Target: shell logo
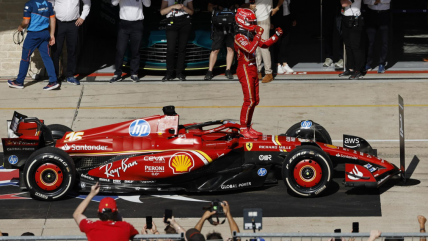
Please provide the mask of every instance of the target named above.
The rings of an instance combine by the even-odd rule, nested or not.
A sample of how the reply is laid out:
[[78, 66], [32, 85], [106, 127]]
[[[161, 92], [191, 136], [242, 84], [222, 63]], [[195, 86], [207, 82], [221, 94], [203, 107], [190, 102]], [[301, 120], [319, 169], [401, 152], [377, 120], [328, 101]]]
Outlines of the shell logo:
[[173, 171], [174, 174], [181, 174], [190, 172], [190, 171], [194, 166], [194, 162], [193, 157], [188, 154], [183, 152], [181, 153], [177, 153], [172, 156], [169, 161], [169, 166]]

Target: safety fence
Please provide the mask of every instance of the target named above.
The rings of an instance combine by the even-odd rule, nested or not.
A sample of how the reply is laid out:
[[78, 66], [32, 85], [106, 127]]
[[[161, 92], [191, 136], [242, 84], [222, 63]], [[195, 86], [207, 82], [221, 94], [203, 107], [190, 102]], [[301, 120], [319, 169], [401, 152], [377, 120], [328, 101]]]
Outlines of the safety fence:
[[[233, 239], [250, 240], [255, 240], [259, 241], [263, 239], [266, 240], [291, 240], [318, 241], [316, 240], [325, 241], [338, 239], [341, 240], [365, 240], [370, 237], [370, 233], [238, 233], [234, 232]], [[0, 241], [5, 240], [18, 240], [22, 241], [27, 240], [79, 240], [87, 240], [86, 236], [13, 236], [0, 237]], [[423, 240], [428, 237], [428, 233], [385, 233], [387, 232], [381, 234], [380, 238], [387, 240], [396, 240], [414, 241]], [[179, 234], [144, 235], [138, 235], [134, 237], [134, 240], [184, 240], [184, 232]]]
[[[244, 241], [246, 240], [257, 241], [270, 241], [274, 240], [287, 241], [332, 241], [336, 240], [345, 241], [352, 241], [367, 240], [368, 237], [370, 237], [370, 233], [238, 233], [234, 232], [233, 239], [236, 240], [240, 239]], [[428, 236], [428, 233], [381, 233], [380, 240], [384, 239], [387, 241], [402, 241], [400, 240], [409, 241], [425, 241]]]
[[[56, 240], [60, 241], [75, 240], [87, 240], [87, 236], [2, 236], [4, 237], [0, 237], [0, 241], [5, 240], [18, 240], [22, 241], [37, 240]], [[136, 235], [133, 240], [148, 240], [152, 241], [159, 240], [184, 240], [184, 233], [179, 233], [181, 234], [171, 234], [149, 235]]]

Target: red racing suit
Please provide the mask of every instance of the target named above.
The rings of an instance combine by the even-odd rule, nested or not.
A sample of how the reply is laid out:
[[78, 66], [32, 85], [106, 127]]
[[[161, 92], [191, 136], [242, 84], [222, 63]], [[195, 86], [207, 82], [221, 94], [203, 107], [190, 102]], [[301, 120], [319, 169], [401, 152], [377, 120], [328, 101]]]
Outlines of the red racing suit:
[[277, 42], [279, 38], [276, 34], [266, 41], [261, 39], [261, 35], [257, 33], [251, 41], [246, 35], [239, 33], [234, 36], [235, 38], [234, 45], [238, 60], [237, 75], [241, 84], [244, 96], [244, 102], [241, 110], [240, 121], [241, 125], [250, 127], [255, 107], [258, 105], [260, 100], [259, 95], [259, 82], [256, 63], [255, 54], [257, 47], [268, 48], [272, 45]]

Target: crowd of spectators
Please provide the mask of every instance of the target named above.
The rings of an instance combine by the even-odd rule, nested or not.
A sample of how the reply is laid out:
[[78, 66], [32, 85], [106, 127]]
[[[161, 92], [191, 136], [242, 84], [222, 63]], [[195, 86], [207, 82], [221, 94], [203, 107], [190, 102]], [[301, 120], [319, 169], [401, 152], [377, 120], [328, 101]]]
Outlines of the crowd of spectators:
[[[325, 40], [324, 50], [326, 58], [323, 66], [328, 67], [333, 65], [339, 69], [345, 67], [345, 71], [339, 75], [355, 79], [362, 78], [366, 72], [378, 65], [378, 73], [384, 73], [388, 48], [388, 30], [390, 23], [390, 0], [324, 0], [323, 13], [324, 24], [323, 33]], [[19, 74], [16, 80], [7, 81], [10, 87], [24, 88], [24, 79], [28, 70], [29, 58], [35, 49], [39, 49], [49, 76], [49, 84], [43, 89], [51, 90], [59, 87], [59, 80], [63, 75], [66, 82], [76, 85], [81, 84], [75, 77], [78, 30], [90, 12], [91, 0], [82, 0], [83, 4], [81, 13], [81, 0], [49, 0], [47, 5], [45, 0], [31, 0], [25, 4], [24, 19], [17, 31], [22, 31], [28, 26], [28, 35], [24, 42]], [[207, 11], [224, 10], [233, 10], [239, 8], [250, 8], [256, 13], [258, 25], [265, 29], [262, 38], [267, 40], [271, 31], [279, 26], [285, 31], [279, 42], [269, 49], [257, 48], [255, 55], [259, 79], [264, 83], [269, 83], [274, 79], [271, 58], [272, 53], [277, 74], [290, 74], [295, 71], [289, 66], [290, 52], [290, 45], [293, 27], [297, 25], [297, 18], [303, 10], [294, 6], [295, 0], [207, 0], [205, 6]], [[160, 0], [161, 2], [160, 14], [165, 16], [167, 45], [166, 62], [167, 69], [163, 81], [175, 79], [186, 80], [184, 73], [187, 42], [192, 30], [193, 0]], [[133, 82], [139, 82], [138, 71], [140, 67], [140, 48], [143, 37], [144, 19], [143, 8], [151, 7], [151, 0], [111, 0], [111, 5], [120, 7], [116, 50], [115, 71], [111, 83], [122, 80], [122, 66], [126, 49], [130, 41], [130, 74]], [[213, 79], [213, 70], [220, 49], [226, 47], [227, 51], [225, 76], [233, 80], [231, 68], [234, 56], [234, 29], [226, 32], [216, 26], [212, 26], [212, 46], [208, 69], [204, 80]], [[59, 66], [60, 57], [65, 39], [67, 44], [67, 71], [63, 74]], [[380, 32], [381, 42], [379, 62], [374, 59], [376, 32]], [[342, 46], [333, 46], [333, 42], [342, 44], [342, 38], [345, 45], [347, 61], [343, 62], [344, 56]], [[334, 64], [334, 49], [339, 49], [339, 60]], [[364, 36], [367, 36], [367, 52], [364, 47]], [[367, 5], [366, 15], [362, 10], [363, 4]], [[48, 47], [52, 45], [52, 58]], [[339, 31], [339, 35], [333, 33], [335, 28]], [[339, 36], [339, 41], [334, 41], [334, 36]], [[178, 52], [176, 57], [176, 47], [178, 43]], [[45, 18], [35, 17], [41, 15]]]
[[[93, 221], [87, 218], [84, 213], [90, 202], [100, 192], [100, 185], [97, 183], [91, 187], [91, 191], [83, 201], [77, 207], [73, 214], [74, 219], [81, 232], [85, 233], [88, 240], [95, 241], [99, 240], [106, 241], [110, 240], [115, 241], [124, 241], [133, 240], [134, 236], [147, 234], [156, 235], [160, 234], [156, 225], [153, 221], [151, 228], [147, 228], [147, 224], [142, 228], [140, 233], [132, 224], [122, 220], [116, 201], [112, 198], [108, 197], [103, 198], [99, 203], [97, 214], [99, 220]], [[174, 216], [165, 220], [164, 217], [165, 229], [164, 227], [165, 234], [172, 234], [185, 233], [185, 237], [186, 241], [225, 240], [220, 233], [214, 231], [208, 232], [205, 237], [202, 233], [202, 229], [206, 221], [213, 218], [218, 212], [206, 209], [201, 218], [194, 227], [186, 230], [175, 220]], [[230, 229], [231, 235], [227, 240], [231, 240], [234, 232], [239, 233], [240, 230], [231, 214], [230, 204], [226, 201], [222, 201], [220, 204], [222, 208]], [[420, 231], [425, 233], [425, 227], [426, 219], [422, 216], [418, 216], [418, 220], [420, 225]], [[381, 235], [380, 231], [372, 230], [368, 241], [373, 241]], [[35, 236], [33, 233], [25, 232], [20, 236]], [[0, 236], [8, 236], [8, 234], [0, 232]], [[212, 224], [217, 225], [221, 223], [212, 221]]]
[[[106, 241], [107, 240], [122, 241], [133, 240], [134, 236], [147, 234], [156, 235], [160, 234], [156, 224], [152, 222], [152, 228], [147, 228], [147, 224], [142, 228], [140, 232], [131, 224], [123, 220], [115, 200], [109, 197], [104, 198], [100, 201], [97, 213], [99, 220], [95, 221], [90, 220], [83, 214], [91, 201], [100, 191], [100, 185], [97, 183], [91, 187], [91, 191], [87, 196], [80, 204], [73, 213], [73, 217], [81, 232], [85, 233], [88, 239], [93, 241], [100, 240]], [[173, 216], [164, 221], [165, 225], [164, 230], [165, 234], [172, 234], [185, 233], [185, 237], [186, 241], [225, 240], [220, 233], [213, 231], [209, 232], [204, 236], [202, 231], [205, 221], [216, 215], [216, 211], [206, 210], [203, 214], [201, 218], [194, 227], [186, 230], [177, 222]], [[227, 201], [222, 201], [221, 204], [232, 235], [240, 232], [239, 228], [231, 214], [230, 206]], [[420, 233], [425, 233], [425, 226], [427, 219], [420, 214], [417, 218], [420, 229]], [[373, 241], [381, 236], [381, 232], [377, 230], [372, 230], [367, 241]], [[34, 233], [26, 232], [20, 236], [34, 236]], [[0, 232], [0, 236], [8, 236], [8, 234]], [[421, 237], [420, 241], [426, 241], [426, 238]], [[356, 240], [351, 237], [350, 241]], [[227, 238], [227, 240], [232, 240], [232, 238]], [[332, 238], [328, 241], [336, 240]], [[216, 225], [219, 223], [212, 223]]]

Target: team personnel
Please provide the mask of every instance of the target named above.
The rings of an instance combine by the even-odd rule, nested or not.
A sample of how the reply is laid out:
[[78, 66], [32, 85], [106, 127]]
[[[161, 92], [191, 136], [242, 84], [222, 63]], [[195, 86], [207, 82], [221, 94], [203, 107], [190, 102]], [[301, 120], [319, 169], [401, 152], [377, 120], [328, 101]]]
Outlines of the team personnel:
[[362, 46], [362, 39], [364, 21], [361, 15], [361, 4], [362, 0], [341, 0], [342, 8], [342, 27], [343, 37], [345, 44], [346, 53], [347, 57], [346, 62], [346, 71], [340, 74], [339, 77], [345, 76], [349, 76], [349, 79], [359, 79], [363, 77], [364, 65], [364, 50]]
[[[245, 3], [244, 7], [248, 7], [254, 11], [256, 15], [257, 19], [257, 25], [261, 27], [266, 30], [262, 38], [266, 39], [269, 38], [269, 30], [271, 26], [270, 17], [272, 10], [273, 5], [272, 0], [255, 0], [255, 4], [249, 4], [250, 0], [245, 0], [246, 5]], [[264, 63], [265, 75], [262, 80], [262, 83], [268, 83], [273, 81], [272, 68], [272, 64], [271, 57], [269, 49], [257, 48], [256, 53], [256, 59], [259, 79], [263, 75], [261, 74], [262, 68], [262, 62]]]
[[[323, 10], [322, 19], [323, 27], [322, 27], [324, 42], [324, 46], [325, 62], [323, 63], [323, 67], [328, 67], [333, 66], [337, 69], [343, 69], [344, 65], [343, 58], [343, 41], [341, 32], [340, 27], [342, 18], [341, 11], [341, 5], [340, 0], [332, 0], [328, 1], [322, 1], [322, 12]], [[339, 44], [339, 60], [334, 64], [334, 49], [335, 39]]]
[[[288, 65], [289, 57], [289, 46], [292, 28], [296, 26], [297, 24], [295, 17], [291, 10], [291, 0], [278, 0], [276, 7], [272, 11], [272, 20], [274, 27], [280, 27], [284, 33], [277, 44], [274, 47], [274, 58], [277, 64], [277, 74], [290, 74], [295, 71]], [[281, 10], [281, 6], [283, 10], [279, 13], [276, 13]]]
[[[230, 70], [233, 61], [234, 53], [234, 28], [226, 29], [226, 33], [225, 35], [223, 26], [214, 26], [213, 24], [212, 29], [212, 42], [210, 58], [209, 64], [209, 68], [204, 79], [207, 80], [212, 80], [213, 76], [212, 72], [217, 59], [218, 54], [221, 48], [226, 44], [227, 49], [226, 66], [225, 76], [229, 79], [233, 79], [233, 76]], [[239, 8], [238, 0], [208, 0], [208, 11], [211, 12], [216, 9], [221, 10], [228, 9], [232, 9]]]
[[176, 77], [181, 81], [186, 79], [183, 73], [184, 69], [186, 48], [188, 39], [192, 26], [190, 15], [194, 13], [192, 0], [181, 0], [182, 3], [176, 4], [176, 0], [162, 0], [161, 10], [160, 11], [161, 15], [166, 15], [168, 22], [166, 27], [167, 47], [167, 71], [166, 75], [163, 79], [163, 81], [169, 80], [173, 80], [173, 75], [175, 63], [175, 51], [177, 40], [178, 38], [178, 54], [176, 70]]
[[235, 50], [237, 53], [238, 62], [237, 73], [239, 80], [241, 84], [244, 96], [244, 102], [241, 111], [240, 119], [241, 127], [240, 133], [246, 138], [256, 138], [263, 133], [254, 130], [251, 124], [253, 113], [260, 100], [259, 95], [259, 81], [255, 57], [254, 53], [258, 47], [263, 48], [268, 48], [279, 40], [282, 34], [282, 29], [277, 27], [275, 35], [266, 41], [261, 38], [264, 31], [262, 27], [256, 25], [256, 16], [252, 10], [239, 8], [235, 17], [238, 28], [235, 38]]
[[379, 31], [381, 36], [381, 50], [379, 62], [378, 73], [384, 73], [385, 71], [386, 59], [388, 51], [388, 41], [390, 18], [390, 4], [391, 0], [364, 0], [364, 3], [368, 5], [367, 22], [366, 20], [367, 27], [366, 31], [368, 36], [369, 41], [367, 61], [366, 66], [366, 70], [369, 71], [372, 69], [373, 60], [374, 44], [375, 44], [376, 32]]
[[46, 90], [50, 90], [58, 88], [57, 78], [55, 73], [55, 69], [50, 54], [49, 46], [55, 45], [55, 14], [51, 3], [44, 0], [31, 0], [25, 4], [24, 11], [24, 18], [21, 24], [18, 28], [18, 32], [22, 32], [28, 25], [28, 33], [23, 45], [22, 57], [20, 63], [19, 73], [16, 80], [8, 80], [8, 85], [13, 88], [24, 89], [24, 80], [27, 74], [30, 62], [30, 57], [36, 48], [38, 48], [46, 69], [49, 76], [49, 84], [42, 89]]
[[81, 26], [90, 12], [91, 0], [82, 0], [84, 4], [82, 14], [79, 14], [80, 8], [80, 0], [50, 0], [54, 8], [56, 16], [56, 45], [53, 46], [52, 51], [54, 65], [57, 76], [61, 74], [59, 67], [59, 60], [63, 49], [64, 39], [67, 43], [67, 70], [65, 73], [66, 82], [76, 85], [80, 85], [80, 82], [76, 79], [74, 77], [76, 66], [76, 53], [78, 42], [78, 34], [79, 26]]
[[128, 241], [133, 239], [133, 237], [139, 233], [131, 224], [119, 220], [118, 214], [118, 210], [116, 202], [113, 198], [108, 197], [104, 198], [100, 201], [97, 213], [100, 221], [90, 221], [83, 213], [93, 198], [99, 193], [100, 189], [99, 183], [97, 183], [91, 187], [91, 190], [87, 197], [80, 203], [73, 214], [73, 217], [80, 230], [86, 234], [88, 240], [95, 241], [104, 241], [108, 240], [121, 241]]
[[151, 6], [151, 0], [112, 0], [112, 5], [117, 6], [119, 3], [120, 9], [120, 19], [116, 50], [115, 69], [114, 75], [110, 82], [111, 83], [122, 80], [122, 68], [124, 55], [129, 41], [130, 41], [130, 53], [131, 51], [130, 68], [131, 80], [134, 82], [139, 82], [138, 72], [140, 65], [140, 47], [143, 34], [143, 21], [144, 17], [143, 12], [143, 4], [146, 8]]

